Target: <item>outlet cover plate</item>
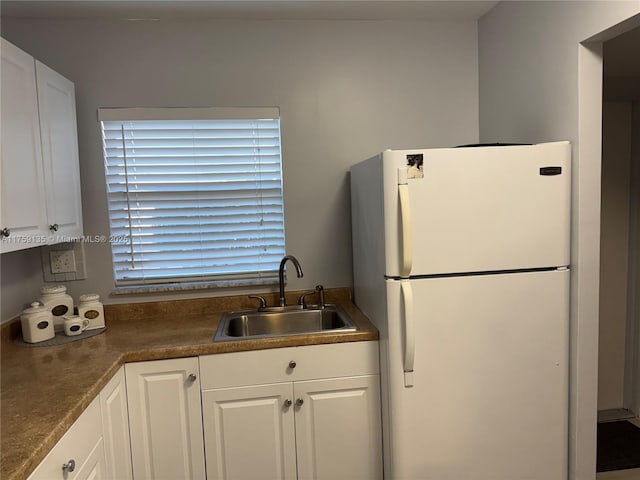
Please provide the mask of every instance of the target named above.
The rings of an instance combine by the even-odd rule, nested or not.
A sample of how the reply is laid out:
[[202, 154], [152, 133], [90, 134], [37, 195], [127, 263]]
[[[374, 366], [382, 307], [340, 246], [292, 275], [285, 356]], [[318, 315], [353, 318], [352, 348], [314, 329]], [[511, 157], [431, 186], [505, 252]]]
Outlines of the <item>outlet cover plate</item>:
[[53, 274], [64, 273], [70, 273], [76, 271], [76, 265], [74, 251], [72, 250], [53, 250], [50, 251], [51, 271]]

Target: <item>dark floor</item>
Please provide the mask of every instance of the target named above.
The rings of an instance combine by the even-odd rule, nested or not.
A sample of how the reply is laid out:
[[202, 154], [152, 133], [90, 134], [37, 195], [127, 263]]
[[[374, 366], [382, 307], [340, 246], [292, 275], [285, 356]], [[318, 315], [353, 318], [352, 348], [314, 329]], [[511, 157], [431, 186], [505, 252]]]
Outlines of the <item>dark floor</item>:
[[640, 428], [628, 421], [614, 421], [616, 422], [598, 423], [598, 429], [597, 440], [598, 444], [597, 453], [597, 472], [603, 472], [617, 470], [621, 470], [640, 467]]

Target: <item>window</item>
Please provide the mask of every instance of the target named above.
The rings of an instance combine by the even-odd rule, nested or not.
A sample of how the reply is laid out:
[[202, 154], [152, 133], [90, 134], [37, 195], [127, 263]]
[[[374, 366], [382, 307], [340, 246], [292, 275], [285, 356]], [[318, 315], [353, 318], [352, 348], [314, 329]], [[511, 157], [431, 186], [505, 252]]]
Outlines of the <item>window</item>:
[[285, 249], [279, 114], [277, 108], [118, 108], [99, 110], [103, 141], [115, 281], [117, 286], [196, 282], [224, 286], [259, 284], [277, 282], [277, 270]]

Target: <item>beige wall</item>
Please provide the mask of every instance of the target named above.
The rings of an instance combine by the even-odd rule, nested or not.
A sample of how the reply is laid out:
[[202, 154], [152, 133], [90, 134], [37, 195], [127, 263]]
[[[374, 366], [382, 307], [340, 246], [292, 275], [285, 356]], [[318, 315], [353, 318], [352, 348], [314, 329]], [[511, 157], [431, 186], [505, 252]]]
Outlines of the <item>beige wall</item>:
[[[478, 87], [477, 22], [368, 21], [236, 21], [180, 20], [141, 21], [74, 19], [1, 19], [3, 36], [75, 82], [85, 234], [94, 235], [108, 233], [108, 224], [100, 133], [95, 111], [98, 107], [121, 106], [280, 106], [281, 118], [287, 252], [298, 257], [304, 270], [304, 279], [290, 278], [290, 289], [312, 288], [319, 283], [333, 287], [352, 285], [349, 188], [349, 166], [386, 148], [441, 147], [478, 141]], [[85, 292], [98, 292], [106, 302], [149, 300], [162, 296], [111, 298], [113, 283], [109, 245], [86, 244], [87, 280], [67, 283], [73, 297]], [[33, 297], [33, 283], [43, 281], [37, 276], [18, 271], [31, 261], [32, 253], [17, 254], [10, 268], [2, 268], [2, 320], [17, 314]], [[209, 291], [200, 295], [229, 293]]]
[[600, 265], [600, 277], [598, 389], [598, 410], [618, 409], [623, 407], [624, 395], [626, 328], [627, 326], [627, 296], [629, 245], [629, 229], [631, 137], [632, 102], [605, 102], [603, 108], [603, 132]]

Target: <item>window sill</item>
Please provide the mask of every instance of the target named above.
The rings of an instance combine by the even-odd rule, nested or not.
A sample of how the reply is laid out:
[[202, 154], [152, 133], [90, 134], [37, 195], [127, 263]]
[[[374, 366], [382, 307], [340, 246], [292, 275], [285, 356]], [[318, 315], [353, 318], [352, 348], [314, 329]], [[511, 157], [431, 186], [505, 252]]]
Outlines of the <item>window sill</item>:
[[174, 283], [147, 285], [117, 286], [111, 295], [122, 295], [143, 294], [169, 292], [184, 292], [213, 289], [243, 287], [249, 287], [267, 285], [277, 285], [279, 282], [277, 277], [264, 277], [264, 278], [223, 280], [200, 282]]

